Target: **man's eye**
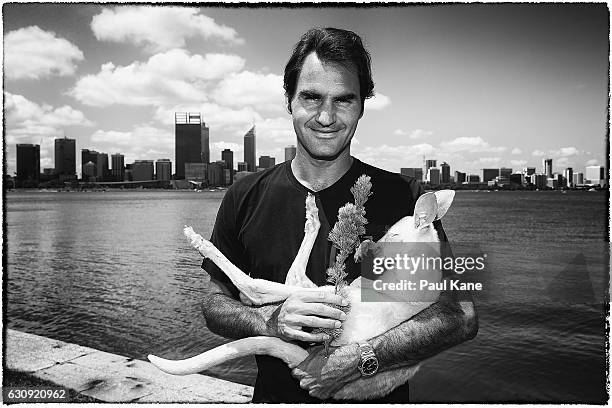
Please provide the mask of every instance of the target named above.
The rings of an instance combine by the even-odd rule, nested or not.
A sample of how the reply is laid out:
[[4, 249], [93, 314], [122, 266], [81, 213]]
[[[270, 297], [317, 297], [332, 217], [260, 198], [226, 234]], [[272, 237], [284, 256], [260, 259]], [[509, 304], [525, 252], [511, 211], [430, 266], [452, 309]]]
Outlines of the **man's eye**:
[[315, 95], [304, 95], [304, 99], [308, 101], [314, 101], [319, 100], [319, 96]]

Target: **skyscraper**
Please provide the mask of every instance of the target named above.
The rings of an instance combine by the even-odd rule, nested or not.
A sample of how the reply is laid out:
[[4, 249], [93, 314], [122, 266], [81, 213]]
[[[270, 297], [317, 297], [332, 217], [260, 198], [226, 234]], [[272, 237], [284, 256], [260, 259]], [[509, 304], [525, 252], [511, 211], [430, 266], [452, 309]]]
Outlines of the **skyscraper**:
[[486, 183], [487, 182], [493, 180], [500, 175], [500, 171], [497, 167], [496, 169], [482, 169], [482, 182]]
[[153, 174], [154, 176], [154, 171], [153, 160], [136, 160], [132, 166], [132, 173], [133, 181], [149, 181], [154, 179]]
[[260, 156], [259, 159], [259, 163], [258, 167], [266, 169], [270, 168], [275, 166], [275, 159], [274, 157], [266, 156]]
[[440, 166], [441, 171], [440, 180], [442, 184], [446, 184], [450, 183], [450, 166], [447, 162], [442, 162]]
[[463, 172], [455, 171], [455, 183], [460, 184], [466, 182], [466, 173]]
[[255, 124], [244, 136], [244, 160], [247, 164], [247, 171], [256, 172], [256, 141]]
[[61, 178], [68, 178], [65, 176], [76, 176], [76, 140], [64, 137], [63, 139], [55, 139], [54, 154], [55, 152], [55, 174]]
[[185, 179], [185, 163], [203, 163], [208, 164], [210, 158], [209, 141], [209, 129], [201, 119], [200, 113], [187, 112], [175, 112], [175, 147], [176, 175], [177, 179]]
[[566, 187], [572, 187], [573, 185], [573, 168], [569, 167], [567, 168], [566, 168], [564, 172], [564, 176], [566, 180]]
[[93, 150], [86, 149], [82, 149], [82, 158], [81, 162], [82, 166], [82, 171], [81, 175], [84, 180], [88, 180], [84, 176], [85, 174], [84, 167], [88, 162], [92, 162], [94, 166], [93, 175], [88, 174], [87, 177], [95, 177], [97, 173], [98, 152]]
[[296, 155], [296, 146], [292, 145], [285, 147], [285, 161], [292, 160]]
[[432, 185], [439, 185], [440, 183], [440, 169], [436, 167], [431, 167], [428, 169], [427, 176], [427, 181]]
[[225, 163], [226, 167], [226, 169], [229, 169], [229, 184], [232, 184], [233, 182], [234, 169], [233, 162], [233, 151], [229, 149], [224, 149], [221, 155], [222, 159]]
[[553, 174], [552, 167], [552, 159], [543, 159], [543, 174], [545, 174], [548, 178], [552, 178]]
[[104, 153], [98, 153], [97, 162], [96, 175], [97, 181], [107, 181], [109, 173], [108, 158], [108, 154]]
[[602, 183], [606, 179], [605, 174], [605, 170], [603, 166], [587, 166], [585, 169], [585, 174], [586, 182], [590, 184], [598, 184]]
[[16, 144], [17, 154], [17, 161], [16, 165], [17, 175], [17, 182], [19, 186], [29, 186], [33, 187], [37, 185], [40, 179], [40, 145], [26, 144]]
[[155, 164], [155, 169], [156, 179], [159, 181], [170, 181], [172, 174], [172, 163], [170, 159], [158, 159]]
[[124, 155], [117, 153], [111, 155], [111, 161], [112, 175], [113, 181], [124, 181], [125, 172], [124, 161]]

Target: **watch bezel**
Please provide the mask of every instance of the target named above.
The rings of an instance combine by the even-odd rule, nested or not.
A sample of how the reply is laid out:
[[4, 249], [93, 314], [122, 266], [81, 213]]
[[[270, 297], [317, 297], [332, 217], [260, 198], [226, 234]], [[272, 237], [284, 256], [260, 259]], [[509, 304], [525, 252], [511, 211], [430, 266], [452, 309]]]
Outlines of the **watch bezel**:
[[[359, 369], [363, 376], [371, 376], [377, 373], [377, 372], [379, 368], [379, 364], [378, 359], [374, 356], [370, 356], [362, 360], [359, 365]], [[373, 369], [367, 368], [366, 369], [366, 364], [370, 362], [371, 361], [375, 364]]]

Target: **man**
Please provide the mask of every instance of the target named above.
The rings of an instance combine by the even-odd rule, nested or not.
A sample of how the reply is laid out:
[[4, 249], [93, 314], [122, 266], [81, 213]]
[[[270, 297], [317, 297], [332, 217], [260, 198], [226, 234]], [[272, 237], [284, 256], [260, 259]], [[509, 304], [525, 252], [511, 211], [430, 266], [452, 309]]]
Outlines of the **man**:
[[[351, 141], [364, 110], [365, 99], [373, 95], [370, 58], [359, 37], [350, 31], [328, 28], [308, 30], [297, 44], [285, 69], [284, 83], [288, 110], [292, 116], [298, 143], [296, 158], [240, 180], [228, 190], [219, 211], [211, 240], [231, 261], [252, 277], [283, 282], [303, 237], [304, 200], [309, 191], [315, 195], [322, 225], [308, 263], [307, 276], [318, 285], [324, 285], [332, 251], [327, 236], [337, 219], [338, 208], [353, 199], [349, 189], [362, 173], [371, 176], [373, 194], [366, 204], [367, 234], [377, 241], [387, 228], [403, 217], [412, 214], [416, 200], [423, 191], [416, 180], [381, 170], [363, 163], [350, 155]], [[362, 363], [365, 357], [377, 359], [380, 371], [411, 365], [474, 336], [477, 330], [477, 320], [471, 299], [457, 299], [445, 292], [440, 300], [409, 320], [364, 344], [353, 344], [331, 349], [329, 358], [324, 360], [322, 347], [292, 371], [280, 360], [267, 356], [257, 356], [258, 371], [253, 402], [320, 402], [329, 398], [346, 383], [374, 372], [365, 372]], [[326, 334], [313, 334], [311, 329], [341, 327], [345, 314], [331, 305], [341, 305], [344, 300], [340, 296], [328, 293], [297, 292], [279, 305], [252, 307], [240, 304], [236, 287], [210, 262], [204, 261], [203, 268], [211, 274], [211, 290], [202, 304], [209, 330], [230, 338], [264, 335], [304, 342], [304, 346], [325, 340]], [[408, 383], [383, 399], [370, 402], [408, 402]], [[347, 267], [349, 282], [359, 276], [359, 268], [350, 258]], [[447, 239], [438, 221], [436, 227], [442, 241]]]

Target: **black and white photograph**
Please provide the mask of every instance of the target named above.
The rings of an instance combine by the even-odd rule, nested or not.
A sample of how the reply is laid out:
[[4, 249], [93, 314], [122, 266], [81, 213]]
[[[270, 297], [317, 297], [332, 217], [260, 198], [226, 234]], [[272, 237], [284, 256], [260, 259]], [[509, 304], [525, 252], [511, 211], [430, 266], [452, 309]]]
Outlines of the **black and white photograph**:
[[3, 39], [3, 403], [163, 403], [580, 404], [601, 405], [609, 403], [609, 145], [610, 13], [607, 2], [535, 3], [198, 3], [7, 2], [2, 5]]

